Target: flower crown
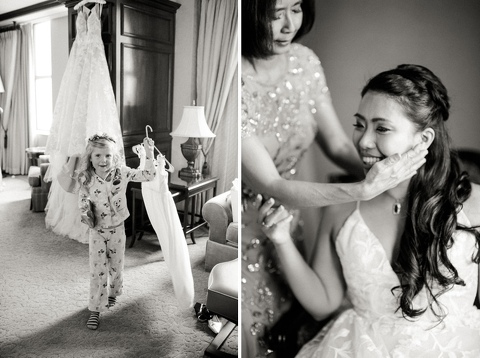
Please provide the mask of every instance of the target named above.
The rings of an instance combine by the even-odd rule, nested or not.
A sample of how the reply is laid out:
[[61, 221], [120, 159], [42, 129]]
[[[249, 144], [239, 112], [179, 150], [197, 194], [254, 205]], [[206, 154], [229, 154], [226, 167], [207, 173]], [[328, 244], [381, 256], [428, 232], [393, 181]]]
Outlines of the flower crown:
[[116, 143], [114, 139], [106, 134], [107, 133], [102, 133], [104, 134], [96, 134], [89, 138], [88, 141], [91, 142], [95, 142], [101, 140], [106, 140], [111, 142]]

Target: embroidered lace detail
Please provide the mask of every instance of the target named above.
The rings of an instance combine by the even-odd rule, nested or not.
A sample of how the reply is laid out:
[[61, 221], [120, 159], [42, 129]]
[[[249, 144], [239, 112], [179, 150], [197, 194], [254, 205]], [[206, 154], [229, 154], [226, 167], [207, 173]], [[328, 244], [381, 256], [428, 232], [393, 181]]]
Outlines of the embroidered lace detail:
[[[398, 357], [480, 357], [480, 311], [473, 305], [478, 283], [478, 266], [470, 260], [476, 249], [473, 235], [458, 230], [454, 235], [454, 244], [448, 251], [449, 258], [466, 284], [465, 286], [456, 285], [438, 298], [448, 314], [442, 324], [436, 325], [437, 319], [429, 309], [415, 321], [407, 321], [399, 312], [395, 312], [399, 305], [396, 296], [390, 291], [399, 281], [389, 262], [383, 246], [367, 226], [357, 209], [351, 214], [338, 234], [336, 245], [348, 289], [348, 295], [353, 307], [344, 311], [301, 350], [296, 357]], [[424, 307], [427, 299], [425, 291], [421, 291], [413, 303], [415, 308]], [[458, 215], [459, 222], [469, 226], [468, 220], [462, 211]]]
[[63, 165], [67, 162], [67, 158], [84, 152], [88, 138], [97, 133], [107, 133], [115, 140], [117, 148], [123, 158], [123, 145], [122, 134], [105, 53], [105, 48], [101, 38], [101, 22], [100, 18], [102, 5], [97, 4], [90, 10], [86, 7], [81, 7], [78, 13], [76, 24], [77, 35], [72, 47], [62, 80], [54, 109], [52, 125], [46, 145], [46, 153], [50, 155], [50, 165], [46, 175], [46, 181], [52, 181], [49, 198], [46, 209], [46, 226], [51, 229], [57, 234], [69, 237], [83, 243], [88, 243], [88, 237], [85, 225], [80, 223], [80, 216], [76, 196], [65, 192], [58, 183], [56, 178]]

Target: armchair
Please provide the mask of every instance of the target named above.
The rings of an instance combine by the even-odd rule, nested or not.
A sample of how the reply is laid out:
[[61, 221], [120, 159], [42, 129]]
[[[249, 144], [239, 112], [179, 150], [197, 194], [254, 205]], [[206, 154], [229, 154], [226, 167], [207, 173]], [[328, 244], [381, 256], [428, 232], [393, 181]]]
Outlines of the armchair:
[[39, 212], [44, 211], [48, 200], [48, 196], [51, 184], [51, 182], [45, 182], [45, 175], [49, 166], [49, 155], [40, 155], [38, 162], [38, 166], [34, 165], [29, 167], [28, 176], [28, 182], [32, 189], [30, 209], [35, 212]]
[[205, 270], [209, 271], [218, 263], [229, 261], [238, 257], [238, 222], [233, 221], [230, 191], [227, 191], [212, 198], [205, 203], [202, 209], [202, 215], [208, 224], [209, 228], [209, 237], [206, 244], [205, 263]]

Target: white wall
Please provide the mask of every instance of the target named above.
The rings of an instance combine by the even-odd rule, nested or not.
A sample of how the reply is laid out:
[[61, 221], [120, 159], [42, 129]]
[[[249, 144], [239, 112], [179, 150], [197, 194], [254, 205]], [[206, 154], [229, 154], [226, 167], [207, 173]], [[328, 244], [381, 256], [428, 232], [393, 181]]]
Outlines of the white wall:
[[[316, 21], [311, 33], [306, 36], [303, 42], [317, 53], [323, 65], [336, 109], [347, 133], [352, 134], [353, 115], [357, 109], [360, 98], [360, 90], [370, 77], [382, 71], [394, 68], [397, 64], [408, 63], [420, 64], [429, 68], [443, 81], [451, 97], [451, 114], [448, 124], [454, 145], [459, 147], [480, 149], [478, 113], [480, 113], [480, 72], [477, 67], [480, 62], [480, 3], [476, 0], [439, 0], [434, 2], [413, 0], [392, 1], [378, 0], [353, 1], [349, 0], [316, 0]], [[318, 173], [323, 179], [325, 173], [336, 170], [333, 165], [321, 159]]]
[[[402, 63], [411, 63], [423, 65], [431, 69], [444, 83], [451, 98], [451, 114], [448, 123], [453, 143], [456, 147], [480, 149], [480, 128], [478, 116], [480, 112], [480, 72], [478, 68], [480, 61], [480, 3], [476, 0], [439, 0], [434, 2], [413, 0], [364, 0], [360, 1], [344, 0], [316, 0], [316, 20], [312, 31], [301, 41], [314, 50], [319, 57], [323, 65], [336, 110], [348, 135], [352, 134], [353, 115], [357, 110], [360, 99], [360, 91], [370, 77], [384, 70], [388, 70]], [[309, 180], [325, 181], [327, 174], [339, 170], [335, 165], [328, 161], [318, 148], [312, 148], [301, 165], [300, 172], [301, 178]], [[310, 237], [315, 233], [319, 220], [320, 210], [305, 210], [305, 230]]]
[[53, 107], [55, 105], [61, 83], [69, 56], [68, 41], [68, 16], [65, 16], [53, 19], [51, 22], [51, 33], [52, 55], [52, 93]]

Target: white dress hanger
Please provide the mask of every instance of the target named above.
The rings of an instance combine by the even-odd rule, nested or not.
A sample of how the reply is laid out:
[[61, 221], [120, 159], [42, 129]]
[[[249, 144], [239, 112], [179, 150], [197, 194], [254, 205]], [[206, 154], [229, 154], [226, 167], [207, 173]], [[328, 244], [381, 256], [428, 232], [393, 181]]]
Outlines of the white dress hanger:
[[[169, 162], [159, 149], [155, 146], [154, 147], [158, 152], [160, 155], [165, 161], [168, 165], [168, 168], [166, 168], [167, 171], [173, 173], [175, 169], [174, 169], [173, 165]], [[149, 128], [152, 133], [154, 131], [150, 125], [146, 125], [145, 129], [146, 133], [146, 137], [149, 138], [148, 134], [148, 130]]]
[[74, 6], [74, 10], [77, 10], [82, 6], [88, 3], [95, 3], [104, 4], [107, 2], [104, 0], [83, 0], [78, 3], [78, 4]]

